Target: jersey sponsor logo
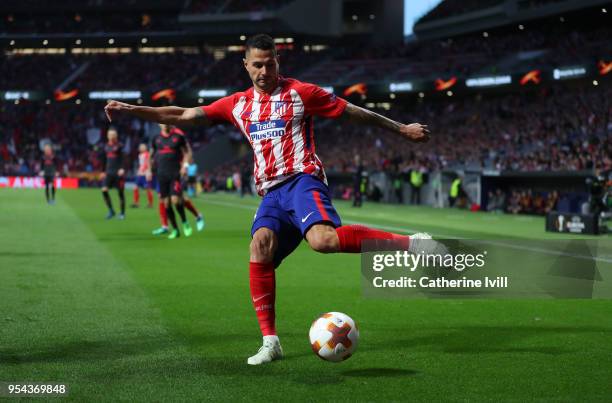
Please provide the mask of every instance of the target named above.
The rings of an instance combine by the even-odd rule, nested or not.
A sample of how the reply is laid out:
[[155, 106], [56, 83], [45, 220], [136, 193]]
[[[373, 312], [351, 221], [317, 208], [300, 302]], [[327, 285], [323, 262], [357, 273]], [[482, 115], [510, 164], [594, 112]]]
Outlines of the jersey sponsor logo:
[[282, 137], [285, 133], [285, 128], [286, 124], [284, 120], [280, 119], [276, 120], [272, 120], [263, 122], [251, 123], [248, 128], [249, 128], [249, 133], [252, 141], [257, 141], [266, 139], [277, 138]]
[[168, 146], [164, 146], [163, 148], [159, 150], [159, 154], [175, 154], [173, 153], [177, 152]]

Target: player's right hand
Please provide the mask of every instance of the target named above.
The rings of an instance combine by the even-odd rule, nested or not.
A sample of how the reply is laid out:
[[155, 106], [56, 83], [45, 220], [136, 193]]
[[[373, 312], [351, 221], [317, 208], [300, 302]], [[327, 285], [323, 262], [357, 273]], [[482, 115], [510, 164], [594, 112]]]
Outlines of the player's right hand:
[[151, 181], [152, 179], [152, 174], [151, 172], [147, 172], [145, 175], [146, 182], [147, 181]]
[[114, 113], [126, 111], [132, 109], [132, 105], [126, 103], [113, 100], [109, 100], [107, 104], [104, 109], [109, 122], [112, 122], [112, 117]]
[[430, 133], [426, 125], [424, 125], [417, 123], [411, 123], [413, 124], [402, 125], [399, 132], [409, 140], [415, 142], [427, 142], [430, 137]]
[[104, 172], [103, 171], [100, 175], [100, 179], [103, 180], [106, 178], [106, 173]]

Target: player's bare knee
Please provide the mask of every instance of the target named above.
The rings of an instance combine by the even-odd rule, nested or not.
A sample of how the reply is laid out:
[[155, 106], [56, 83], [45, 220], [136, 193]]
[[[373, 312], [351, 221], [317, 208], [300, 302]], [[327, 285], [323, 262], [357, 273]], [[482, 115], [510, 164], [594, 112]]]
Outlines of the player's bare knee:
[[276, 237], [273, 231], [266, 228], [261, 228], [254, 234], [250, 244], [250, 257], [251, 261], [261, 263], [268, 263], [272, 262], [276, 248]]
[[171, 200], [173, 205], [175, 205], [179, 204], [180, 198], [177, 196], [171, 196]]
[[326, 227], [322, 228], [312, 229], [307, 233], [306, 238], [310, 247], [315, 251], [322, 253], [336, 253], [339, 249], [339, 240], [334, 228], [330, 227]]

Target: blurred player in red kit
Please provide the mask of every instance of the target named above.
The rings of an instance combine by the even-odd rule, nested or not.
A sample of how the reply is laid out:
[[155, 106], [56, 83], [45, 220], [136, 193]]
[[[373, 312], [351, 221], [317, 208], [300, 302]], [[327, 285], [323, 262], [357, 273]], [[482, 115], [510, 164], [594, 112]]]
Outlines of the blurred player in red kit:
[[153, 206], [152, 178], [150, 166], [150, 160], [148, 148], [146, 144], [143, 143], [139, 145], [138, 163], [138, 167], [136, 181], [136, 187], [134, 188], [133, 199], [133, 203], [131, 207], [135, 208], [139, 207], [140, 193], [141, 188], [146, 190], [147, 198], [147, 207], [150, 208]]

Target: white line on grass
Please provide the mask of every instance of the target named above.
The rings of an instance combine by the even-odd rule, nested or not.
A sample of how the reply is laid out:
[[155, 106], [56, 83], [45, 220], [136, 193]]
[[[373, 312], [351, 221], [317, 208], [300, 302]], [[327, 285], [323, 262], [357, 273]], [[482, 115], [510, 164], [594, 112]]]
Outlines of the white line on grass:
[[[551, 255], [564, 256], [581, 259], [591, 260], [608, 263], [612, 263], [612, 258], [583, 255], [569, 253], [543, 248], [514, 245], [503, 242], [495, 241], [478, 240], [470, 239], [475, 242], [487, 245], [500, 246], [518, 250], [528, 251]], [[391, 231], [395, 231], [409, 234], [419, 232], [419, 230], [405, 227], [399, 227], [367, 222], [350, 220], [342, 220], [347, 223], [368, 226]], [[250, 210], [254, 212], [257, 208], [256, 206], [249, 206], [242, 204], [208, 200], [207, 203]], [[432, 236], [443, 239], [469, 239], [460, 237], [452, 236], [447, 234], [431, 233]]]

